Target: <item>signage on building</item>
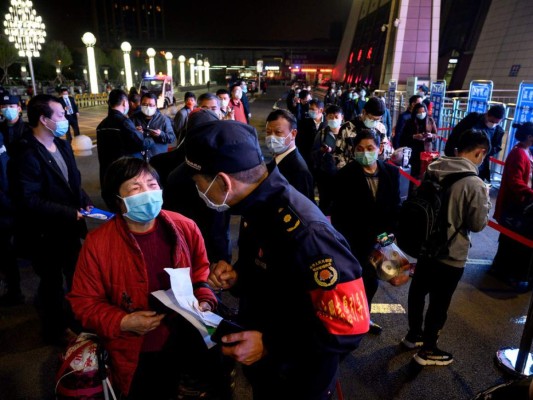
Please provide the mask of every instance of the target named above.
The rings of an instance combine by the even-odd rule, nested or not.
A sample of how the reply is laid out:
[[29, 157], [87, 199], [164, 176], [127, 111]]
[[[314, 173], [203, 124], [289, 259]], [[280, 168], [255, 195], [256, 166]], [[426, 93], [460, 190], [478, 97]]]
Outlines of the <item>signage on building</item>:
[[[533, 122], [533, 81], [522, 81], [520, 84], [517, 98], [517, 102], [514, 116], [513, 123], [518, 123]], [[509, 137], [511, 141], [511, 145], [506, 148], [509, 150], [513, 148], [516, 142], [514, 136], [515, 132], [515, 128], [511, 128], [509, 133]]]
[[441, 123], [441, 113], [444, 106], [444, 102], [446, 89], [446, 81], [441, 80], [437, 81], [431, 82], [430, 89], [430, 100], [433, 104], [432, 116], [436, 123], [437, 127], [440, 127]]
[[488, 104], [491, 99], [493, 88], [493, 82], [486, 80], [478, 80], [474, 81], [471, 81], [468, 99], [468, 103], [466, 113], [477, 112], [482, 114], [486, 112], [488, 108]]
[[395, 96], [397, 88], [397, 81], [395, 80], [390, 80], [389, 82], [388, 93], [388, 97], [387, 104], [388, 108], [392, 115], [395, 105]]

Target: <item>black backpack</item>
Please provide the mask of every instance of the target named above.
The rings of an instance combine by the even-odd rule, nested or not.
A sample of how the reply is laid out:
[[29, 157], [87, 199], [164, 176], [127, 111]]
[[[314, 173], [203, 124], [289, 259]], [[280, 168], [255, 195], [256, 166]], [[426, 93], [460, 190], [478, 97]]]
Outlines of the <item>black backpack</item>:
[[449, 226], [446, 209], [449, 196], [449, 190], [453, 184], [459, 180], [469, 176], [476, 176], [475, 172], [457, 172], [447, 176], [440, 182], [426, 174], [419, 187], [403, 203], [400, 211], [396, 237], [398, 245], [404, 252], [413, 257], [433, 258], [447, 255], [448, 246], [461, 229], [457, 229], [451, 238], [447, 241], [447, 230]]

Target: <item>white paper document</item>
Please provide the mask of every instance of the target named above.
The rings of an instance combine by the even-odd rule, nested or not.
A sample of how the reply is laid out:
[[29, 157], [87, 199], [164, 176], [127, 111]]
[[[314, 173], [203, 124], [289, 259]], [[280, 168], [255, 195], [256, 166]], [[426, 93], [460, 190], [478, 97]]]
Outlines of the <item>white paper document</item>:
[[207, 326], [216, 328], [223, 318], [210, 311], [204, 312], [200, 310], [198, 300], [194, 297], [193, 288], [190, 276], [190, 268], [165, 268], [165, 271], [170, 275], [171, 289], [165, 291], [161, 290], [152, 293], [156, 298], [169, 308], [177, 312], [189, 321], [201, 334], [208, 348], [215, 346], [215, 343], [211, 341], [210, 334], [207, 329]]

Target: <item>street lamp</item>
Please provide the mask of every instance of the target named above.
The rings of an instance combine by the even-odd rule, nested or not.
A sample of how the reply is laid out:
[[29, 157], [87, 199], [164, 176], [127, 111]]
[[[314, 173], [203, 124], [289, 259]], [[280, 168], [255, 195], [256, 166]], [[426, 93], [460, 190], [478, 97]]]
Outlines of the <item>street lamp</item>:
[[21, 72], [21, 77], [24, 82], [26, 81], [27, 74], [27, 70], [25, 65], [22, 65], [20, 70]]
[[178, 60], [180, 64], [180, 84], [181, 86], [185, 86], [185, 64], [186, 58], [182, 55], [180, 55], [178, 59]]
[[201, 86], [203, 83], [203, 73], [202, 71], [203, 69], [202, 64], [203, 66], [203, 61], [201, 60], [197, 60], [198, 79], [198, 82]]
[[207, 84], [210, 80], [210, 69], [209, 71], [210, 64], [208, 60], [204, 61], [205, 81]]
[[165, 57], [167, 61], [167, 75], [172, 78], [173, 77], [172, 70], [172, 64], [173, 54], [170, 52], [166, 52], [165, 55]]
[[149, 63], [150, 75], [154, 76], [155, 74], [155, 65], [154, 58], [156, 54], [156, 53], [155, 49], [151, 48], [148, 48], [147, 50], [147, 54], [149, 58]]
[[190, 82], [191, 86], [194, 86], [195, 84], [195, 74], [194, 67], [195, 69], [194, 63], [195, 65], [195, 59], [191, 57], [189, 60], [190, 72]]
[[121, 75], [121, 82], [124, 83], [124, 77], [125, 73], [123, 69], [122, 69], [120, 73]]
[[130, 54], [132, 47], [130, 43], [128, 42], [123, 42], [121, 45], [121, 49], [124, 53], [125, 75], [126, 73], [126, 85], [128, 89], [132, 87], [133, 86], [132, 73], [131, 67]]
[[104, 69], [104, 74], [106, 82], [108, 81], [108, 69]]
[[32, 60], [32, 57], [40, 57], [41, 46], [45, 41], [46, 34], [45, 29], [45, 25], [42, 21], [42, 18], [36, 14], [32, 1], [26, 0], [11, 0], [11, 5], [4, 21], [5, 33], [9, 41], [13, 43], [18, 51], [19, 57], [28, 57], [34, 95], [37, 93]]
[[88, 82], [88, 72], [86, 68], [83, 69], [84, 78], [85, 82]]
[[86, 45], [87, 49], [88, 61], [90, 82], [91, 94], [97, 94], [99, 93], [98, 89], [98, 85], [96, 65], [95, 57], [94, 46], [96, 42], [96, 37], [92, 33], [87, 32], [81, 37], [82, 42]]

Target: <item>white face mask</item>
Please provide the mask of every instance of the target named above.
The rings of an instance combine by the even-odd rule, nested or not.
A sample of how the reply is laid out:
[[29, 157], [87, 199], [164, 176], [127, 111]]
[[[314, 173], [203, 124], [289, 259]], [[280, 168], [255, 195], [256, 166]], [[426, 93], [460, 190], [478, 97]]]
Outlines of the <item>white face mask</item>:
[[215, 210], [218, 212], [222, 212], [227, 211], [230, 207], [230, 206], [226, 204], [227, 199], [229, 194], [229, 192], [227, 192], [222, 204], [217, 204], [212, 201], [207, 197], [207, 193], [210, 189], [214, 182], [215, 182], [216, 178], [209, 184], [209, 185], [205, 192], [201, 192], [198, 187], [197, 185], [196, 188], [200, 197], [205, 203], [207, 207]]
[[141, 106], [141, 110], [144, 115], [148, 116], [152, 116], [156, 113], [157, 107], [153, 106]]
[[364, 124], [368, 129], [373, 129], [377, 127], [378, 121], [373, 120], [366, 118], [365, 117], [364, 122], [363, 120]]
[[62, 98], [65, 100], [67, 100], [69, 96], [67, 95], [62, 95]]
[[221, 107], [225, 107], [224, 108], [228, 106], [229, 102], [229, 100], [225, 99], [220, 99], [221, 105]]
[[240, 100], [242, 97], [242, 92], [236, 92], [235, 91], [234, 96], [237, 100]]
[[423, 119], [427, 117], [426, 116], [427, 114], [425, 113], [421, 113], [423, 114], [418, 114], [416, 115], [418, 119], [423, 120]]
[[290, 143], [287, 145], [285, 144], [286, 140], [290, 135], [290, 134], [285, 137], [278, 137], [274, 135], [267, 135], [265, 138], [265, 144], [266, 146], [273, 155], [281, 154], [285, 152], [290, 147]]

